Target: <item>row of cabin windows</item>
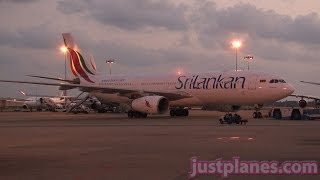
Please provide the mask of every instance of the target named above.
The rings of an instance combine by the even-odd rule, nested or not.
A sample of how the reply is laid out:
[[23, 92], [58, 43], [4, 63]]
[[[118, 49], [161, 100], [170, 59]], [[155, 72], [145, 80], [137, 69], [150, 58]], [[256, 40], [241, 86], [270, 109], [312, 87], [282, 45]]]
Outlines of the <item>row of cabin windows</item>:
[[126, 81], [123, 79], [117, 79], [111, 80], [113, 79], [109, 80], [103, 80], [100, 82], [106, 83], [117, 82]]
[[129, 83], [102, 83], [102, 85], [112, 85], [110, 86], [115, 85], [128, 85], [126, 86], [131, 85], [133, 84]]
[[[174, 85], [177, 83], [173, 82], [154, 82], [150, 83], [141, 83], [141, 85]], [[102, 83], [100, 84], [107, 85], [133, 85], [130, 83]]]
[[174, 85], [177, 83], [173, 82], [153, 82], [149, 83], [141, 83], [141, 85]]
[[287, 83], [282, 79], [274, 79], [270, 80], [269, 84], [270, 83]]

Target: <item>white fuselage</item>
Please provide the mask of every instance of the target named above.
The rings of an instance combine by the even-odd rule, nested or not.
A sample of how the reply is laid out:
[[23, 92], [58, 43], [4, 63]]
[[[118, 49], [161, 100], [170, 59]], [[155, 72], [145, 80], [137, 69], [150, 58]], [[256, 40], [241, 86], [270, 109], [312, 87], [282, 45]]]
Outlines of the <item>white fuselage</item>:
[[23, 105], [23, 108], [28, 109], [32, 108], [39, 109], [43, 109], [48, 107], [52, 108], [61, 107], [65, 102], [64, 98], [56, 97], [31, 97], [27, 98]]
[[[147, 91], [156, 92], [183, 92], [191, 95], [191, 97], [173, 101], [170, 101], [170, 106], [178, 106], [182, 107], [189, 106], [214, 105], [221, 105], [225, 104], [234, 105], [259, 104], [276, 101], [284, 98], [293, 93], [294, 89], [291, 85], [287, 83], [280, 77], [261, 72], [247, 71], [227, 71], [225, 72], [214, 72], [198, 74], [164, 75], [150, 75], [120, 76], [98, 75], [94, 76], [95, 86], [123, 89], [134, 90], [142, 93]], [[128, 97], [114, 93], [91, 92], [91, 94], [95, 96], [103, 103], [108, 103], [112, 102], [121, 103], [130, 103], [131, 101]], [[271, 80], [277, 80], [277, 83], [270, 83]]]

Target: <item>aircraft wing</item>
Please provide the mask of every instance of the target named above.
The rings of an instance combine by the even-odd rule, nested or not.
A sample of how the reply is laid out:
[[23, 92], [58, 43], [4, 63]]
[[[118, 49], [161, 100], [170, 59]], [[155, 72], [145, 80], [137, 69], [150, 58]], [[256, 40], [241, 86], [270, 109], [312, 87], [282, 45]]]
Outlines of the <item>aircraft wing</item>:
[[59, 81], [66, 82], [74, 84], [78, 83], [74, 80], [68, 80], [67, 78], [67, 80], [59, 78], [51, 77], [44, 76], [32, 75], [27, 75], [25, 76], [31, 77], [45, 79]]
[[302, 98], [311, 99], [316, 100], [320, 100], [320, 97], [305, 95], [301, 95], [294, 94], [290, 95], [291, 97]]
[[185, 92], [181, 91], [172, 92], [170, 91], [145, 91], [137, 90], [125, 89], [109, 87], [95, 86], [76, 84], [55, 83], [40, 82], [26, 81], [1, 80], [0, 81], [1, 82], [15, 83], [30, 84], [44, 85], [51, 86], [58, 86], [60, 90], [66, 90], [70, 89], [79, 88], [80, 91], [87, 92], [91, 92], [112, 93], [118, 93], [123, 95], [130, 94], [137, 94], [143, 96], [144, 93], [146, 93], [158, 95], [166, 97], [169, 100], [176, 100], [193, 97], [191, 95]]
[[19, 90], [20, 93], [25, 96], [39, 97], [46, 97], [51, 98], [56, 97], [58, 96], [51, 96], [45, 95], [31, 94], [26, 93], [21, 90]]
[[26, 93], [21, 90], [19, 90], [20, 93], [25, 96], [34, 97], [40, 97], [55, 98], [75, 98], [75, 96], [60, 96], [54, 95], [56, 96], [48, 95], [44, 95], [34, 94], [30, 94]]
[[158, 95], [163, 96], [172, 101], [173, 100], [178, 100], [186, 98], [190, 98], [193, 96], [185, 92], [181, 91], [171, 92], [172, 91], [165, 92], [167, 91], [161, 92], [155, 92], [149, 91], [145, 91], [146, 93], [150, 93]]
[[316, 85], [320, 85], [320, 83], [315, 82], [301, 81], [299, 82], [310, 84]]
[[0, 82], [16, 83], [29, 84], [45, 85], [52, 86], [59, 86], [63, 88], [69, 88], [71, 89], [79, 87], [80, 85], [69, 84], [57, 83], [53, 83], [39, 82], [25, 81], [21, 81], [5, 80], [0, 80]]
[[4, 101], [8, 102], [12, 102], [23, 103], [29, 100], [19, 100], [9, 99]]

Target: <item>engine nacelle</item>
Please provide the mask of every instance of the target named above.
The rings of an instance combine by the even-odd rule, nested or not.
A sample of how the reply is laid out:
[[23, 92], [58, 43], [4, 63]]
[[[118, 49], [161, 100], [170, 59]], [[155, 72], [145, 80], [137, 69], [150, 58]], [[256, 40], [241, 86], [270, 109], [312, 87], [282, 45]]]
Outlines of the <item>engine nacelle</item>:
[[305, 100], [301, 99], [298, 103], [300, 108], [305, 108], [307, 106], [307, 102]]
[[169, 107], [169, 100], [162, 96], [146, 96], [144, 97], [138, 98], [132, 101], [132, 102], [131, 106], [133, 110], [145, 113], [152, 114], [162, 114], [168, 111]]
[[215, 111], [226, 112], [234, 112], [240, 110], [241, 106], [237, 105], [205, 105], [203, 108], [203, 110]]

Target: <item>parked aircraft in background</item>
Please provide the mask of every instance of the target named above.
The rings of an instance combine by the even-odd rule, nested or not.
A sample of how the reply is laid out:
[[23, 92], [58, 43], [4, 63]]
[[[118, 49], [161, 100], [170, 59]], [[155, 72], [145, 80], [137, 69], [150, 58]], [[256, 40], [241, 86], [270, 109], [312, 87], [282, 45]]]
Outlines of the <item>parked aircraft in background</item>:
[[[320, 98], [319, 96], [303, 95], [292, 94], [291, 96], [294, 97], [301, 98], [301, 99], [298, 103], [301, 108], [305, 108], [307, 105], [307, 103], [305, 99], [310, 99], [315, 101], [315, 105], [316, 107], [320, 107]], [[301, 81], [300, 82], [308, 84], [319, 85], [320, 85], [320, 83], [315, 82]]]
[[170, 110], [170, 116], [188, 116], [189, 112], [183, 107], [201, 106], [205, 106], [209, 109], [229, 112], [239, 109], [241, 105], [261, 104], [276, 101], [284, 98], [290, 95], [294, 92], [294, 88], [281, 77], [267, 73], [252, 71], [235, 71], [207, 72], [180, 74], [171, 74], [165, 73], [157, 75], [116, 75], [102, 74], [98, 72], [94, 64], [93, 59], [88, 60], [80, 53], [73, 40], [72, 36], [68, 33], [63, 33], [63, 39], [69, 53], [70, 69], [75, 78], [71, 80], [62, 80], [57, 78], [38, 76], [40, 78], [62, 81], [64, 83], [48, 82], [20, 81], [4, 80], [0, 80], [2, 82], [6, 82], [36, 84], [54, 86], [59, 86], [60, 90], [64, 90], [77, 88], [83, 92], [88, 92], [91, 96], [95, 96], [101, 103], [115, 103], [125, 105], [128, 111], [128, 117], [145, 117], [149, 114], [162, 114]]
[[31, 112], [34, 109], [38, 110], [47, 109], [51, 111], [55, 111], [57, 109], [63, 109], [67, 103], [69, 103], [72, 98], [75, 98], [71, 96], [62, 96], [64, 95], [58, 96], [39, 95], [33, 94], [28, 94], [20, 90], [19, 91], [20, 93], [28, 97], [24, 102], [23, 106], [23, 109], [29, 109]]

